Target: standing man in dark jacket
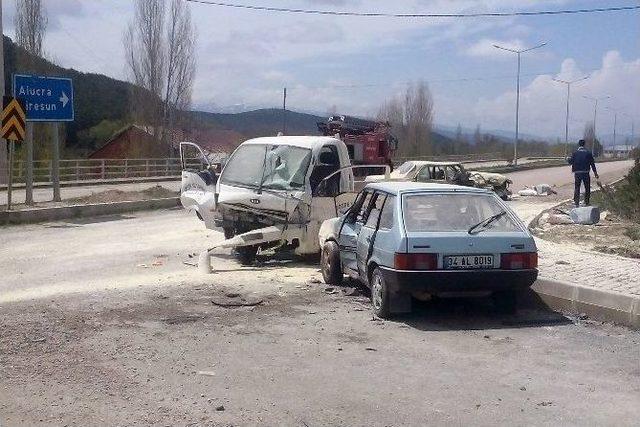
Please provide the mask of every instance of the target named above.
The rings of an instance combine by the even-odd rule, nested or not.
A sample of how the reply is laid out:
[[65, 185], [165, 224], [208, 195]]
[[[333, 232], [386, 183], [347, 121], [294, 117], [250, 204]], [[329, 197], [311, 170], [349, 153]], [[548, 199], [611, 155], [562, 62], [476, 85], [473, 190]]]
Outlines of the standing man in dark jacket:
[[590, 169], [593, 170], [595, 178], [599, 179], [592, 152], [585, 148], [585, 140], [581, 139], [578, 143], [578, 150], [573, 153], [571, 157], [567, 159], [568, 163], [572, 165], [572, 170], [575, 179], [574, 200], [576, 207], [579, 207], [580, 197], [580, 188], [582, 183], [584, 183], [585, 193], [584, 199], [585, 201], [585, 205], [588, 206], [590, 199]]

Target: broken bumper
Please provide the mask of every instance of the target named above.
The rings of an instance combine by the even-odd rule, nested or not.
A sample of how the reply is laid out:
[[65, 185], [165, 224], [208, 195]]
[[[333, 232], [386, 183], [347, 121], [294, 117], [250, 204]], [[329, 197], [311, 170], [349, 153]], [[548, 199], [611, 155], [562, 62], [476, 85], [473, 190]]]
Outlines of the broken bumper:
[[526, 270], [450, 270], [428, 271], [417, 271], [397, 270], [389, 268], [380, 267], [386, 282], [392, 292], [426, 292], [431, 294], [465, 292], [476, 292], [491, 291], [514, 290], [528, 288], [536, 281], [538, 274], [538, 269]]

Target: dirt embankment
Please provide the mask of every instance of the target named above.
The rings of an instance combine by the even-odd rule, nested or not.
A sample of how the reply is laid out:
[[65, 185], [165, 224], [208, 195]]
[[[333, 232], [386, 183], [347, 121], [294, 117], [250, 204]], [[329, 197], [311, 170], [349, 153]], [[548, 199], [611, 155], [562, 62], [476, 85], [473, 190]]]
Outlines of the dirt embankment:
[[72, 204], [112, 203], [126, 201], [137, 201], [164, 198], [174, 197], [178, 196], [176, 192], [165, 188], [161, 186], [157, 185], [148, 189], [136, 191], [110, 190], [93, 193], [90, 195], [65, 200], [65, 202]]
[[532, 229], [533, 233], [539, 237], [559, 244], [570, 243], [603, 253], [614, 254], [630, 258], [640, 258], [640, 225], [607, 211], [601, 212], [601, 221], [595, 225], [561, 224], [554, 224], [553, 216], [563, 218], [559, 211], [568, 212], [573, 205], [568, 203], [558, 208], [547, 211], [540, 217], [537, 224]]

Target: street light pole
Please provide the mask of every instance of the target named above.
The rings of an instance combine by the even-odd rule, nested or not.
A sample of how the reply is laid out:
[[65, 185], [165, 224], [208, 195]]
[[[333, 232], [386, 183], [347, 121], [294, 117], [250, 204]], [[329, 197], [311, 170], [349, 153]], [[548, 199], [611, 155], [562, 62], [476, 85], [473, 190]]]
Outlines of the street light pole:
[[571, 81], [567, 81], [559, 79], [552, 79], [555, 81], [566, 85], [567, 87], [566, 109], [565, 128], [565, 158], [568, 154], [568, 149], [569, 143], [568, 139], [569, 125], [570, 103], [570, 92], [571, 84], [588, 79], [590, 77], [585, 75], [585, 77]]
[[594, 117], [593, 121], [594, 135], [594, 147], [592, 148], [595, 148], [595, 142], [597, 139], [596, 125], [597, 115], [597, 109], [599, 101], [609, 99], [611, 98], [611, 96], [597, 97], [595, 97], [583, 96], [583, 98], [593, 101], [594, 101]]
[[504, 47], [497, 45], [493, 45], [495, 48], [518, 54], [517, 55], [517, 83], [516, 114], [515, 132], [514, 151], [514, 157], [513, 164], [517, 166], [517, 159], [518, 153], [517, 149], [519, 138], [519, 109], [520, 87], [521, 54], [544, 46], [546, 45], [546, 42], [530, 48], [517, 50]]
[[631, 119], [631, 144], [634, 148], [636, 146], [635, 143], [635, 120], [633, 116], [627, 113], [623, 112], [621, 114]]
[[609, 111], [613, 112], [614, 113], [614, 117], [613, 138], [613, 146], [614, 154], [615, 156], [617, 152], [616, 147], [617, 125], [617, 122], [618, 110], [613, 108], [605, 108]]

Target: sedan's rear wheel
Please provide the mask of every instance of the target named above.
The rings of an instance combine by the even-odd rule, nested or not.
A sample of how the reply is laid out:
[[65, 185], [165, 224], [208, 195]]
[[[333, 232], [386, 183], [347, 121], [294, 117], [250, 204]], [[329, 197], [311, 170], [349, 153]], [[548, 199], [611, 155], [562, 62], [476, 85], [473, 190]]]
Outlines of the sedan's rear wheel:
[[376, 267], [373, 272], [371, 278], [371, 296], [374, 313], [379, 317], [384, 318], [388, 318], [390, 315], [390, 301], [388, 287], [380, 269]]
[[343, 275], [340, 258], [339, 248], [336, 242], [332, 241], [327, 241], [323, 246], [321, 254], [321, 270], [325, 284], [338, 285], [342, 284]]

